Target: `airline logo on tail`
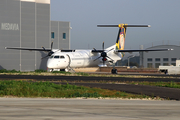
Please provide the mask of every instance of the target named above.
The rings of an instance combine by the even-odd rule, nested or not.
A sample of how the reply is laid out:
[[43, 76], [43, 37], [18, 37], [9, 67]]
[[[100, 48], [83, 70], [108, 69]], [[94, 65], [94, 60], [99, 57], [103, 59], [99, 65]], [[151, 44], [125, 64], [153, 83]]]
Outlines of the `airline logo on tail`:
[[[116, 50], [124, 50], [125, 41], [126, 33], [126, 27], [125, 29], [124, 24], [120, 24], [118, 25], [119, 29], [119, 30], [116, 43]], [[124, 53], [122, 53], [122, 56], [124, 56]], [[127, 25], [127, 24], [126, 23], [126, 25]]]
[[124, 50], [125, 40], [125, 28], [120, 28], [120, 32], [121, 31], [119, 35], [118, 36], [116, 43], [116, 50]]

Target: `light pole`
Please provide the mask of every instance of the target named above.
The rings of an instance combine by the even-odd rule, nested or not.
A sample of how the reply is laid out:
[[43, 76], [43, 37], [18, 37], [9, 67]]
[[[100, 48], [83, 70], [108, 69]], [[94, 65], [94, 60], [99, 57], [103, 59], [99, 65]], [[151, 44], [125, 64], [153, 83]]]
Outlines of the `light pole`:
[[132, 55], [128, 57], [128, 68], [129, 66], [129, 59], [134, 57], [136, 56]]

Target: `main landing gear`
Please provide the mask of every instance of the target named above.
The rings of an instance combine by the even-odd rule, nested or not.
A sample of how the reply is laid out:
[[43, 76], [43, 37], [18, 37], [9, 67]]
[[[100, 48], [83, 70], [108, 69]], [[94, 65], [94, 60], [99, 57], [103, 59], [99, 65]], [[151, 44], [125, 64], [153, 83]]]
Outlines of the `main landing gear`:
[[115, 63], [113, 63], [113, 69], [111, 71], [112, 74], [117, 74], [117, 69], [115, 69]]
[[113, 68], [111, 71], [112, 74], [117, 74], [117, 69]]

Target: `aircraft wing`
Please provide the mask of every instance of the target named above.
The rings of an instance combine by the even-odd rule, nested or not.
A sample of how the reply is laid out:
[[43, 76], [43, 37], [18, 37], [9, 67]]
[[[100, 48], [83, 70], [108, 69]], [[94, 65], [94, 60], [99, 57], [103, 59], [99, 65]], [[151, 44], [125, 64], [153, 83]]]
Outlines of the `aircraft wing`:
[[116, 52], [143, 52], [156, 51], [169, 51], [174, 49], [146, 49], [144, 50], [116, 50]]
[[50, 52], [52, 50], [50, 49], [37, 48], [25, 48], [11, 47], [5, 47], [5, 49], [10, 49], [19, 50], [23, 50], [36, 51], [41, 51]]
[[[174, 49], [146, 49], [142, 50], [138, 49], [139, 50], [115, 50], [115, 52], [143, 52], [156, 51], [169, 51]], [[99, 50], [93, 49], [95, 50], [90, 51], [94, 53], [100, 52], [100, 53], [104, 51], [105, 50]], [[108, 51], [114, 50], [112, 49]]]
[[95, 53], [100, 52], [100, 53], [104, 51], [105, 50], [92, 50], [91, 52]]

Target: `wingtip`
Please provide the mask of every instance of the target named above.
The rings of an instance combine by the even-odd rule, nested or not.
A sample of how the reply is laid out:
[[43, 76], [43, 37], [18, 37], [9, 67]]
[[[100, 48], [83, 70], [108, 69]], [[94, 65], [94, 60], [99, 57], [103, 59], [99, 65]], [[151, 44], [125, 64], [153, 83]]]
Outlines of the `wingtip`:
[[168, 51], [171, 51], [175, 49], [173, 49], [168, 49]]

